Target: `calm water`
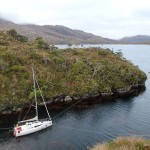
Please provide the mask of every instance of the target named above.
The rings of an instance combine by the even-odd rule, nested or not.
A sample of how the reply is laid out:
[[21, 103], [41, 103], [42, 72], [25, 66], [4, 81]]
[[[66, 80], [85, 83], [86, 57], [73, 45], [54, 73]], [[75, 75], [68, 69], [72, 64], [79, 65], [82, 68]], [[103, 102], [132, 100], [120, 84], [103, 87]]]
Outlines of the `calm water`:
[[[65, 113], [53, 119], [53, 126], [43, 131], [30, 135], [20, 138], [14, 139], [9, 135], [8, 131], [0, 132], [0, 150], [6, 149], [15, 150], [63, 150], [80, 150], [85, 149], [89, 146], [90, 147], [98, 142], [108, 141], [118, 136], [128, 136], [133, 135], [142, 136], [146, 138], [150, 138], [150, 66], [149, 68], [150, 60], [150, 46], [140, 45], [103, 45], [103, 47], [108, 47], [114, 50], [122, 49], [124, 55], [127, 59], [131, 61], [147, 74], [148, 78], [146, 82], [146, 90], [138, 96], [126, 99], [119, 99], [116, 101], [103, 104], [91, 108], [79, 110], [75, 109], [71, 109]], [[6, 123], [0, 125], [3, 127], [13, 126], [14, 122], [9, 121]], [[50, 112], [52, 117], [58, 114], [60, 112]]]

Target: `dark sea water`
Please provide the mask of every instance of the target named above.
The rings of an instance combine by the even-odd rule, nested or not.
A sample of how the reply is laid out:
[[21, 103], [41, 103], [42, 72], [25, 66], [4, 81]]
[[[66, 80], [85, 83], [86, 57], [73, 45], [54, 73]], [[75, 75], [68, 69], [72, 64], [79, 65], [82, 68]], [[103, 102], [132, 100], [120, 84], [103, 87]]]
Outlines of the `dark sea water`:
[[[119, 99], [114, 102], [110, 102], [102, 104], [85, 109], [76, 109], [72, 108], [66, 112], [58, 116], [53, 119], [53, 126], [45, 130], [38, 132], [34, 134], [14, 139], [9, 134], [8, 130], [4, 131], [0, 131], [0, 150], [63, 150], [83, 150], [88, 148], [99, 142], [109, 141], [118, 136], [141, 136], [146, 138], [150, 138], [150, 46], [144, 45], [100, 45], [98, 46], [108, 47], [116, 51], [122, 49], [124, 57], [131, 61], [147, 74], [148, 78], [146, 82], [146, 90], [138, 96], [124, 99]], [[0, 124], [1, 128], [13, 126], [17, 118], [13, 118], [4, 124]], [[51, 116], [53, 117], [59, 113], [60, 111], [56, 112], [50, 112]]]

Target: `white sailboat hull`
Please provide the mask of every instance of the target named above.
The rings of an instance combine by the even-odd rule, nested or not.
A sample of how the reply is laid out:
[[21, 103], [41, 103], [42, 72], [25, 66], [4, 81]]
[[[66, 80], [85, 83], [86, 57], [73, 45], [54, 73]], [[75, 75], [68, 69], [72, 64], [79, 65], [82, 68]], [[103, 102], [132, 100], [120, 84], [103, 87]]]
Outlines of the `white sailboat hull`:
[[44, 129], [49, 127], [52, 126], [52, 121], [50, 120], [46, 120], [44, 121], [40, 121], [28, 122], [25, 124], [14, 128], [14, 136], [16, 136], [17, 137], [26, 135], [37, 132]]
[[[14, 128], [14, 136], [18, 137], [21, 136], [27, 135], [33, 133], [44, 129], [47, 128], [52, 125], [52, 121], [47, 108], [45, 103], [44, 98], [42, 94], [38, 83], [36, 77], [35, 79], [34, 70], [32, 66], [33, 77], [34, 87], [35, 104], [36, 116], [33, 118], [26, 120], [19, 121], [17, 126], [15, 127]], [[43, 101], [49, 118], [48, 120], [38, 120], [38, 106], [37, 102], [36, 87], [36, 83], [37, 85], [39, 90]], [[27, 116], [28, 111], [26, 114]]]

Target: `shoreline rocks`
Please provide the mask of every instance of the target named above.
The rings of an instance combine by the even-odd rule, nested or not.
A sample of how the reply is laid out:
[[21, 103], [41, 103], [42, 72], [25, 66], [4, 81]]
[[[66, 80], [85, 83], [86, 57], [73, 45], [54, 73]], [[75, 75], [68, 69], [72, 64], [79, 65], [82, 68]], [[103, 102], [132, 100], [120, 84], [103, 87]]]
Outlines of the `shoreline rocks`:
[[[116, 90], [112, 92], [108, 93], [86, 93], [82, 95], [75, 95], [71, 96], [67, 95], [62, 95], [55, 97], [51, 98], [50, 100], [46, 101], [46, 106], [47, 104], [48, 109], [53, 110], [58, 110], [66, 106], [68, 106], [74, 104], [74, 103], [79, 101], [79, 103], [74, 107], [79, 108], [86, 108], [93, 105], [104, 102], [117, 100], [119, 98], [124, 98], [137, 95], [146, 89], [145, 85], [143, 84], [141, 85], [134, 85], [129, 88], [126, 89]], [[15, 107], [11, 109], [7, 109], [1, 112], [0, 111], [0, 116], [1, 120], [4, 120], [9, 118], [13, 116], [17, 116], [19, 115], [21, 111], [26, 111], [29, 107], [28, 105], [27, 107], [22, 109], [23, 108], [17, 107], [19, 108]], [[40, 103], [39, 106], [40, 108], [44, 107], [44, 103]]]

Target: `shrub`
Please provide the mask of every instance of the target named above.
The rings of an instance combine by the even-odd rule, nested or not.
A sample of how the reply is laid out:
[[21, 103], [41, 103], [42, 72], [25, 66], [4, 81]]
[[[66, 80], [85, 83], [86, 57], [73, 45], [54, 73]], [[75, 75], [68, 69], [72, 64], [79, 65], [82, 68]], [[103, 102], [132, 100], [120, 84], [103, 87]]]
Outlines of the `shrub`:
[[10, 69], [10, 70], [19, 72], [24, 71], [24, 66], [18, 65], [13, 65]]
[[15, 37], [17, 36], [17, 34], [16, 30], [12, 29], [10, 30], [7, 31], [7, 32], [10, 36]]
[[75, 74], [82, 74], [84, 70], [85, 63], [82, 61], [78, 61], [74, 63], [72, 67], [72, 72]]
[[[32, 91], [31, 93], [30, 91], [29, 98], [30, 99], [34, 98], [34, 91]], [[38, 97], [42, 96], [41, 95], [39, 90], [36, 90], [36, 96]]]
[[48, 43], [44, 41], [42, 37], [37, 37], [35, 40], [36, 47], [39, 49], [41, 49], [48, 50], [49, 48], [49, 44]]
[[23, 42], [27, 42], [28, 40], [29, 39], [25, 36], [23, 36], [17, 33], [17, 31], [13, 29], [10, 30], [6, 32], [8, 33], [8, 34], [18, 41]]

